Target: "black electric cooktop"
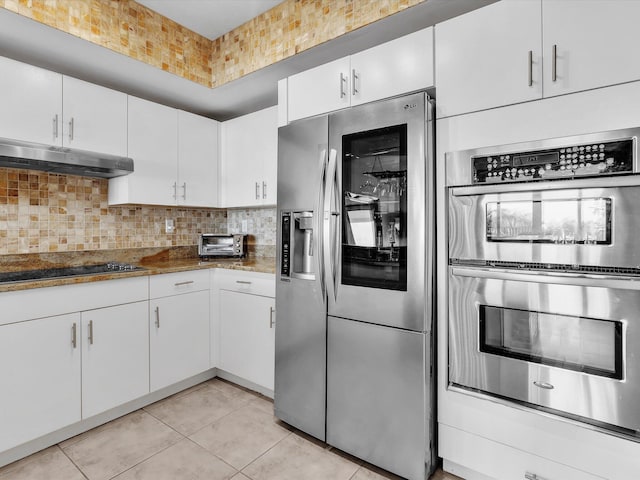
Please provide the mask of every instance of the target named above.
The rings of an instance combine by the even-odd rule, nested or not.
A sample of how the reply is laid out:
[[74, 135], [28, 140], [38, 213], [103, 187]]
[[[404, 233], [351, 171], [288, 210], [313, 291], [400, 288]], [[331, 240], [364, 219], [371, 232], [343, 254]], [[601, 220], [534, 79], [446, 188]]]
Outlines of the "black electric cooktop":
[[130, 264], [111, 262], [105, 264], [68, 267], [22, 271], [10, 272], [0, 272], [0, 283], [4, 283], [28, 281], [59, 278], [107, 273], [122, 273], [141, 270], [144, 269]]

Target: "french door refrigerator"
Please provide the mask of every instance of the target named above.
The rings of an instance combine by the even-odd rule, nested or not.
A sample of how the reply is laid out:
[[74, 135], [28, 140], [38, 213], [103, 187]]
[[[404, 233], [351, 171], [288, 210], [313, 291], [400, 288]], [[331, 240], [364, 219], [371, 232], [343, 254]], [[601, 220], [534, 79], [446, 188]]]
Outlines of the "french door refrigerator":
[[424, 480], [433, 471], [435, 456], [433, 445], [434, 417], [432, 279], [433, 243], [433, 103], [424, 92], [364, 105], [327, 115], [300, 120], [279, 129], [278, 158], [278, 225], [277, 236], [275, 413], [278, 418], [327, 443], [375, 465], [412, 480]]

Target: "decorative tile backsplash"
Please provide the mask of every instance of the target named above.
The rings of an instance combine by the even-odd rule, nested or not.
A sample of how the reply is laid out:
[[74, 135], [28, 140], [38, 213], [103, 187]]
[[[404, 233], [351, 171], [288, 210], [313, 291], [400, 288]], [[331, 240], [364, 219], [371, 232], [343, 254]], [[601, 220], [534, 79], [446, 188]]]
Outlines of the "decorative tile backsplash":
[[132, 0], [0, 0], [0, 6], [29, 18], [209, 87], [219, 86], [281, 60], [427, 0], [285, 0], [280, 4], [219, 38], [211, 41]]
[[[167, 207], [134, 205], [109, 207], [107, 203], [108, 180], [25, 170], [0, 168], [0, 255], [13, 254], [157, 247], [196, 245], [201, 232], [214, 233], [239, 232], [242, 226], [242, 220], [246, 220], [252, 251], [256, 256], [274, 256], [276, 227], [275, 220], [275, 208], [234, 210]], [[164, 234], [166, 218], [174, 219], [177, 231], [173, 234]]]

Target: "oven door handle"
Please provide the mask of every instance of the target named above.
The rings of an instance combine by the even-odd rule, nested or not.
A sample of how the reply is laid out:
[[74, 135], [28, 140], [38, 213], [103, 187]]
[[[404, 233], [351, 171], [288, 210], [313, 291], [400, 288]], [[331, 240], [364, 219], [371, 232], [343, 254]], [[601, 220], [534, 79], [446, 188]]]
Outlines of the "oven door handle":
[[624, 289], [625, 290], [640, 290], [640, 278], [625, 276], [617, 276], [559, 272], [550, 273], [535, 271], [529, 271], [525, 272], [513, 270], [494, 268], [470, 267], [454, 266], [449, 268], [452, 275], [463, 277], [482, 278], [511, 281], [517, 281], [533, 283], [572, 285], [595, 287]]
[[562, 180], [531, 182], [508, 182], [496, 184], [487, 184], [468, 186], [453, 186], [449, 188], [451, 195], [456, 197], [463, 196], [469, 196], [489, 194], [523, 192], [557, 190], [577, 189], [588, 188], [606, 188], [630, 186], [640, 186], [640, 175], [627, 175], [614, 178], [609, 177], [587, 178], [568, 180]]

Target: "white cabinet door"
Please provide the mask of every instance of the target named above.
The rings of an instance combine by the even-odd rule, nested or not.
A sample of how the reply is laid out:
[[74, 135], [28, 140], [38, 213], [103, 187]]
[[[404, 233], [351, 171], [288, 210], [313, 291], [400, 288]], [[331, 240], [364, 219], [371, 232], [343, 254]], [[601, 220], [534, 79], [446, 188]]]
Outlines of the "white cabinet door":
[[[542, 0], [544, 59], [544, 96], [550, 96], [563, 94], [636, 80], [640, 79], [640, 64], [637, 48], [640, 43], [640, 30], [637, 25], [640, 14], [640, 2], [627, 0]], [[555, 62], [556, 80], [552, 78]], [[555, 59], [553, 54], [554, 46], [556, 53]]]
[[2, 107], [0, 111], [0, 138], [5, 138], [60, 146], [62, 141], [62, 75], [9, 59], [0, 56], [0, 103]]
[[437, 117], [443, 117], [542, 98], [542, 70], [541, 5], [540, 0], [503, 0], [444, 22], [435, 26], [435, 44], [437, 99]]
[[225, 290], [220, 290], [219, 297], [220, 321], [220, 368], [239, 377], [271, 390], [274, 388], [275, 336], [275, 302], [273, 298], [254, 295]]
[[219, 122], [183, 111], [178, 111], [178, 204], [183, 205], [205, 207], [218, 207], [218, 146]]
[[63, 144], [68, 147], [121, 156], [127, 156], [127, 95], [123, 93], [112, 90], [73, 78], [63, 76], [63, 120], [62, 124]]
[[349, 83], [350, 73], [350, 60], [348, 56], [297, 74], [288, 78], [288, 121], [292, 121], [336, 110], [350, 106], [350, 87]]
[[433, 26], [355, 54], [351, 56], [351, 106], [353, 106], [434, 86], [433, 43]]
[[224, 122], [221, 127], [222, 146], [221, 167], [221, 178], [222, 206], [227, 208], [253, 206], [272, 205], [276, 203], [277, 182], [276, 178], [277, 164], [277, 107], [272, 107]]
[[149, 344], [148, 321], [148, 301], [134, 303], [82, 312], [82, 417], [87, 418], [120, 405], [149, 393]]
[[175, 383], [207, 370], [209, 366], [209, 341], [210, 337], [209, 326], [209, 290], [205, 290], [186, 294], [154, 299], [150, 301], [150, 390], [154, 391]]
[[175, 205], [177, 200], [177, 168], [178, 148], [177, 129], [178, 115], [175, 109], [134, 97], [128, 97], [128, 156], [134, 160], [134, 173], [109, 180], [109, 204], [133, 203], [163, 205]]
[[[0, 326], [0, 383], [2, 387], [0, 398], [0, 452], [81, 420], [81, 395], [80, 314], [68, 314]], [[73, 333], [75, 329], [75, 347]]]

